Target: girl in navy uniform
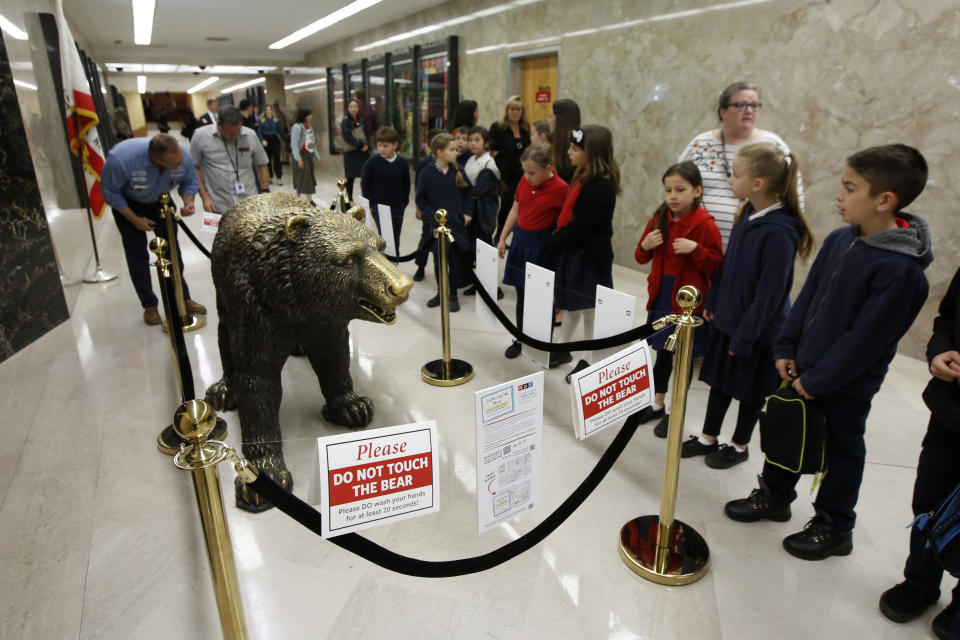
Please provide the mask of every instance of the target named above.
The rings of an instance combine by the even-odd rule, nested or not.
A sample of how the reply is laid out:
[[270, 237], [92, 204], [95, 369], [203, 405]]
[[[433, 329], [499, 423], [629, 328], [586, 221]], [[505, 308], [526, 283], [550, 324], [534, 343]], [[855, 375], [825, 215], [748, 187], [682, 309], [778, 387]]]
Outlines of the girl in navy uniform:
[[[560, 331], [560, 341], [569, 342], [582, 317], [584, 325], [584, 338], [593, 339], [595, 295], [597, 284], [613, 288], [612, 275], [613, 253], [611, 240], [613, 231], [612, 222], [617, 196], [621, 193], [619, 168], [614, 158], [611, 132], [605, 127], [592, 125], [571, 131], [568, 155], [575, 170], [563, 207], [557, 221], [557, 229], [546, 242], [545, 248], [552, 253], [555, 266], [555, 302], [557, 309], [566, 311]], [[589, 366], [588, 360], [582, 359], [566, 377], [568, 382], [572, 374]]]
[[[422, 169], [417, 181], [416, 204], [425, 221], [430, 221], [432, 230], [436, 228], [435, 214], [438, 209], [446, 209], [448, 216], [446, 225], [454, 235], [454, 244], [448, 247], [449, 283], [449, 293], [450, 311], [459, 311], [457, 291], [462, 275], [461, 255], [470, 264], [473, 257], [472, 243], [466, 227], [471, 221], [473, 201], [473, 190], [457, 163], [457, 147], [452, 135], [441, 132], [431, 140], [430, 149], [434, 162]], [[436, 296], [427, 302], [428, 308], [440, 305], [438, 244], [434, 241], [431, 251], [434, 255], [434, 261], [438, 292]]]
[[[513, 203], [498, 241], [498, 251], [500, 258], [507, 257], [503, 281], [505, 285], [515, 286], [517, 293], [516, 315], [518, 328], [522, 329], [524, 294], [524, 276], [527, 262], [547, 267], [542, 258], [544, 244], [553, 232], [567, 193], [567, 184], [554, 173], [552, 147], [544, 143], [535, 143], [526, 149], [521, 157], [523, 175], [514, 195]], [[523, 346], [515, 339], [505, 352], [505, 357], [514, 358], [520, 355]], [[507, 255], [506, 239], [512, 231], [513, 238]], [[571, 360], [568, 354], [566, 361]]]
[[[648, 323], [672, 313], [681, 314], [682, 310], [676, 301], [677, 292], [681, 286], [692, 285], [698, 288], [705, 300], [711, 284], [711, 279], [719, 273], [723, 258], [721, 235], [711, 215], [701, 205], [702, 181], [699, 169], [693, 162], [687, 161], [672, 165], [662, 176], [665, 199], [648, 222], [635, 252], [635, 258], [639, 264], [651, 263], [651, 270], [648, 276]], [[669, 332], [661, 331], [651, 339], [650, 346], [658, 352], [653, 372], [655, 392], [653, 404], [643, 412], [642, 422], [661, 418], [653, 433], [660, 437], [667, 437], [669, 416], [664, 409], [665, 397], [673, 367], [673, 353], [663, 351]], [[693, 357], [702, 357], [705, 345], [706, 332], [699, 330], [695, 332]], [[693, 311], [698, 314], [702, 311], [702, 304]]]
[[[702, 433], [689, 439], [682, 446], [682, 457], [706, 455], [706, 463], [713, 468], [725, 469], [748, 459], [747, 447], [766, 397], [776, 388], [779, 377], [774, 366], [773, 344], [788, 312], [795, 257], [808, 258], [813, 246], [813, 238], [801, 212], [797, 184], [798, 162], [772, 143], [756, 143], [741, 148], [734, 158], [729, 182], [734, 196], [748, 199], [738, 213], [729, 241], [720, 280], [711, 290], [704, 315], [713, 325], [700, 376], [711, 388]], [[739, 401], [739, 413], [731, 443], [720, 446], [717, 440], [726, 411], [734, 397]]]

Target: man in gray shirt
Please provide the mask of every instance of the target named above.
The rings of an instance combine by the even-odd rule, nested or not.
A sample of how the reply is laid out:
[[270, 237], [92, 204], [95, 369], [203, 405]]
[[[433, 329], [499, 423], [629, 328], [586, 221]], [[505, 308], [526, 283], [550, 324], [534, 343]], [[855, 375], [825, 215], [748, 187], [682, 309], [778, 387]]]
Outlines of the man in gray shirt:
[[[200, 185], [200, 194], [205, 210], [221, 214], [225, 213], [231, 206], [258, 192], [253, 168], [259, 172], [259, 185], [269, 185], [268, 158], [255, 132], [242, 125], [243, 116], [236, 107], [228, 106], [220, 109], [217, 125], [197, 129], [191, 141], [190, 153], [193, 158]], [[259, 193], [268, 192], [269, 188], [262, 188]]]

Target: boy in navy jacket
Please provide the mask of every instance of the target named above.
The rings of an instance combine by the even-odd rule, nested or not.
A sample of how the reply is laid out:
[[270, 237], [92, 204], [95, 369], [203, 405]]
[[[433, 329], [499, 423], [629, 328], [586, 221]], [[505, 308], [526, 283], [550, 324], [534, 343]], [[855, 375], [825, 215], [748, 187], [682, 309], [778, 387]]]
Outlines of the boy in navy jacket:
[[393, 237], [387, 240], [388, 250], [392, 242], [392, 256], [399, 256], [399, 244], [404, 212], [409, 201], [410, 187], [410, 170], [406, 160], [398, 155], [399, 138], [395, 129], [384, 126], [377, 131], [376, 136], [378, 154], [370, 157], [363, 166], [361, 176], [361, 190], [363, 195], [369, 202], [372, 216], [377, 225], [378, 231], [382, 235], [380, 213], [389, 210], [393, 229]]
[[[834, 231], [826, 239], [773, 347], [777, 371], [805, 398], [813, 398], [826, 415], [828, 472], [824, 477], [814, 504], [816, 514], [801, 531], [784, 539], [783, 546], [791, 555], [811, 561], [851, 553], [856, 504], [865, 461], [864, 431], [872, 397], [878, 391], [900, 339], [910, 327], [927, 297], [928, 285], [923, 272], [932, 260], [928, 227], [922, 219], [902, 210], [922, 192], [927, 178], [927, 164], [918, 150], [900, 144], [868, 148], [849, 157], [837, 199], [840, 217], [850, 225]], [[731, 519], [746, 522], [768, 519], [785, 522], [791, 518], [790, 504], [796, 497], [795, 486], [800, 476], [766, 462], [759, 486], [748, 498], [728, 502], [724, 510]]]

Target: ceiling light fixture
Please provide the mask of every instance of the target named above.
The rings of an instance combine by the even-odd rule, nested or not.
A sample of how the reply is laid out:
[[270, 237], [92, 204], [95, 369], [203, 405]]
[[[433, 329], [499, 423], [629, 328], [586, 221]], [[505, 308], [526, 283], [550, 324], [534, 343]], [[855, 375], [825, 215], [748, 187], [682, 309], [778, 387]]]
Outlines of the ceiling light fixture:
[[290, 85], [285, 85], [284, 88], [285, 90], [289, 90], [298, 88], [306, 86], [318, 84], [327, 82], [325, 77], [320, 79], [302, 82]]
[[153, 23], [156, 1], [154, 0], [132, 0], [132, 7], [134, 30], [134, 43], [137, 45], [151, 45]]
[[28, 38], [27, 33], [18, 27], [3, 15], [0, 15], [0, 29], [12, 37], [19, 40], [27, 40]]
[[379, 3], [382, 0], [355, 0], [346, 6], [320, 19], [269, 45], [269, 49], [282, 49], [335, 24], [355, 14]]
[[143, 94], [146, 92], [146, 83], [147, 79], [145, 75], [137, 75], [137, 81], [138, 93]]
[[258, 84], [265, 83], [266, 79], [265, 77], [261, 77], [256, 79], [241, 83], [221, 90], [220, 93], [222, 94], [226, 94]]
[[219, 80], [219, 76], [213, 76], [204, 80], [187, 90], [187, 94], [193, 94], [211, 85]]

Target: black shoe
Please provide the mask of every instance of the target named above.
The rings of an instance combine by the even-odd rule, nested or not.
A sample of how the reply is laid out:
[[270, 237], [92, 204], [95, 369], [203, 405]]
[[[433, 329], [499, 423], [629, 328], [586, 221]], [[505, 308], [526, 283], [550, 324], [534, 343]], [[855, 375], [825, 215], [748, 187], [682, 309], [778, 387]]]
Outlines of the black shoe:
[[463, 291], [463, 295], [468, 296], [474, 296], [476, 293], [476, 289], [474, 285], [472, 285]]
[[803, 530], [797, 533], [786, 537], [783, 541], [783, 545], [786, 551], [797, 558], [814, 561], [824, 559], [832, 555], [849, 555], [852, 551], [852, 531], [840, 531], [835, 527], [831, 517], [817, 508], [816, 515], [805, 525]]
[[681, 458], [689, 458], [702, 455], [712, 454], [718, 450], [719, 446], [717, 442], [707, 445], [703, 444], [700, 440], [698, 436], [695, 435], [690, 437], [687, 441], [683, 442], [681, 448]]
[[426, 302], [426, 306], [430, 308], [434, 308], [440, 305], [441, 301], [441, 297], [439, 293]]
[[[591, 365], [586, 360], [580, 359], [573, 369], [565, 376], [565, 382], [569, 383], [572, 376], [581, 371], [589, 367]], [[571, 358], [572, 361], [572, 355]]]
[[641, 411], [638, 424], [644, 424], [653, 420], [661, 418], [665, 415], [665, 407], [661, 407], [660, 409], [653, 409], [652, 406], [648, 406]]
[[418, 282], [423, 280], [425, 276], [425, 271], [424, 267], [418, 267], [413, 277], [414, 281]]
[[706, 456], [705, 462], [709, 467], [717, 469], [726, 469], [738, 464], [746, 461], [749, 456], [749, 449], [746, 449], [742, 452], [737, 451], [736, 448], [729, 444], [723, 444], [715, 451]]
[[765, 519], [781, 522], [788, 521], [791, 517], [791, 511], [789, 503], [781, 502], [773, 496], [762, 477], [758, 475], [759, 488], [753, 490], [749, 497], [728, 502], [724, 509], [726, 515], [733, 520], [741, 522], [753, 522]]
[[549, 355], [549, 368], [554, 368], [568, 363], [572, 361], [572, 354], [569, 352], [551, 352]]
[[497, 289], [497, 300], [501, 300], [505, 297], [505, 293], [503, 291], [499, 286]]
[[941, 640], [947, 640], [950, 636], [951, 627], [955, 616], [960, 608], [960, 603], [952, 602], [944, 609], [932, 619], [931, 627], [935, 635]]
[[298, 344], [293, 347], [290, 355], [297, 357], [306, 356], [307, 353], [304, 347]]
[[455, 298], [450, 298], [449, 303], [449, 312], [457, 312], [460, 310], [460, 306], [458, 298], [454, 297]]
[[522, 352], [522, 345], [518, 340], [514, 340], [512, 344], [505, 349], [504, 356], [509, 359], [513, 359], [519, 356]]
[[668, 434], [669, 426], [669, 414], [665, 413], [655, 427], [653, 431], [654, 435], [660, 438], [666, 438]]
[[938, 600], [939, 596], [931, 596], [921, 593], [905, 581], [884, 592], [879, 601], [879, 607], [884, 616], [897, 623], [906, 623], [918, 617], [928, 608]]

